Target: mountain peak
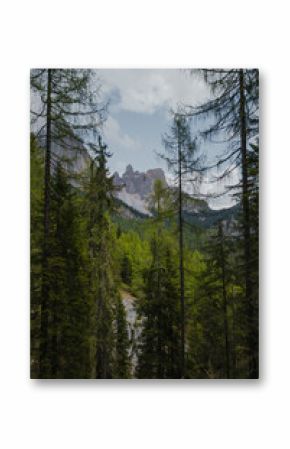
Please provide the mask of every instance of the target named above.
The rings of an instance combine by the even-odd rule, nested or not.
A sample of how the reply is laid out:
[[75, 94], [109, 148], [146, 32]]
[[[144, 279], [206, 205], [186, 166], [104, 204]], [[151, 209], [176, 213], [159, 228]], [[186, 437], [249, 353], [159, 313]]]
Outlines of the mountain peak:
[[145, 172], [134, 171], [134, 170], [131, 164], [128, 164], [125, 171], [121, 177], [118, 172], [114, 172], [114, 181], [116, 185], [123, 185], [126, 193], [132, 194], [136, 194], [140, 195], [141, 199], [145, 199], [152, 192], [154, 181], [157, 179], [161, 179], [165, 186], [167, 184], [164, 172], [161, 168], [156, 168], [148, 170]]
[[149, 196], [152, 191], [155, 180], [161, 179], [164, 185], [167, 186], [165, 175], [161, 168], [150, 169], [145, 172], [134, 171], [132, 165], [128, 164], [125, 171], [121, 177], [118, 172], [114, 173], [113, 177], [115, 185], [123, 187], [116, 193], [117, 197], [130, 206], [143, 213], [150, 215], [147, 202]]

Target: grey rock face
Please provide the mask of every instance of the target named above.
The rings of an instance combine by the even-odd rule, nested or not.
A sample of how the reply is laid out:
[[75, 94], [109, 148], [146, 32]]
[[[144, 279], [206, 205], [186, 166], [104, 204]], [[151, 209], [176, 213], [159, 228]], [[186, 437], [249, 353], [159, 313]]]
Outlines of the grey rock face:
[[114, 183], [117, 185], [123, 185], [127, 193], [132, 194], [140, 194], [141, 199], [145, 199], [152, 191], [154, 181], [159, 179], [167, 186], [166, 178], [162, 169], [160, 168], [152, 169], [145, 172], [134, 171], [130, 163], [127, 167], [125, 172], [121, 178], [117, 171], [114, 174]]

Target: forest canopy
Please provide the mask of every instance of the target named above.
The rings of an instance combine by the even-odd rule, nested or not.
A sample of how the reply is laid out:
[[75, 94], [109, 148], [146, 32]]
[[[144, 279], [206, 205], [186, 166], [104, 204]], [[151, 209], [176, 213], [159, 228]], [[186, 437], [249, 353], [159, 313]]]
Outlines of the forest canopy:
[[[160, 161], [166, 165], [166, 173], [154, 167], [141, 173], [128, 166], [122, 178], [111, 172], [110, 165], [115, 149], [108, 144], [104, 130], [108, 123], [113, 124], [110, 99], [102, 97], [102, 80], [97, 70], [79, 69], [32, 69], [31, 74], [31, 134], [30, 138], [31, 196], [31, 377], [45, 379], [220, 379], [259, 378], [259, 115], [259, 74], [257, 69], [189, 70], [186, 74], [193, 86], [202, 79], [209, 95], [197, 105], [192, 97], [192, 104], [180, 104], [168, 109], [168, 127], [166, 133], [160, 128]], [[209, 207], [209, 199], [225, 196], [233, 201], [232, 207], [214, 210]], [[213, 150], [216, 139], [223, 150], [219, 155]], [[202, 189], [206, 179], [210, 187], [205, 195]], [[229, 182], [233, 173], [237, 174], [235, 183]]]

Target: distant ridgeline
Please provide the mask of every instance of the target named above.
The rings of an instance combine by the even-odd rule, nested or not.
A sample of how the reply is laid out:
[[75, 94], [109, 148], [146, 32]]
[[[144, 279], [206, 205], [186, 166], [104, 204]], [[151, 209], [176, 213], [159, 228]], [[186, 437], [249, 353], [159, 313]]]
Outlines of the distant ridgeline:
[[145, 172], [134, 171], [131, 165], [129, 164], [121, 178], [118, 172], [114, 172], [114, 182], [120, 189], [116, 194], [117, 198], [132, 208], [147, 216], [151, 215], [148, 205], [148, 199], [152, 191], [154, 183], [157, 179], [161, 180], [163, 184], [167, 187], [166, 179], [163, 170], [159, 168], [149, 170]]
[[[152, 192], [154, 183], [157, 179], [161, 180], [164, 186], [174, 190], [172, 187], [169, 187], [163, 170], [159, 168], [150, 169], [145, 172], [134, 171], [130, 163], [121, 177], [117, 171], [113, 175], [114, 183], [118, 189], [116, 192], [116, 197], [117, 215], [123, 220], [145, 220], [152, 216], [150, 209], [148, 200]], [[193, 198], [189, 195], [185, 193], [183, 217], [186, 223], [206, 230], [221, 220], [225, 221], [229, 227], [240, 209], [239, 204], [228, 208], [216, 210], [211, 209], [206, 201], [202, 199]], [[63, 167], [71, 173], [71, 182], [76, 187], [80, 186], [77, 178], [89, 165], [91, 158], [88, 152], [77, 140], [69, 136], [64, 138], [63, 146], [67, 149], [65, 152], [61, 145], [52, 144], [52, 171], [60, 160]], [[40, 146], [44, 147], [45, 143], [41, 137], [38, 138]]]
[[[63, 137], [59, 143], [52, 140], [51, 145], [51, 164], [52, 172], [54, 172], [56, 167], [58, 163], [61, 163], [63, 169], [69, 173], [72, 180], [76, 175], [76, 177], [82, 173], [89, 164], [91, 158], [87, 150], [81, 142], [72, 134]], [[37, 136], [37, 140], [40, 148], [45, 148], [46, 141], [46, 137], [40, 133]], [[74, 185], [78, 183], [73, 182]]]
[[[114, 183], [120, 189], [116, 194], [118, 209], [121, 216], [126, 219], [145, 219], [151, 216], [148, 200], [153, 188], [155, 180], [160, 179], [165, 187], [169, 187], [163, 170], [160, 168], [151, 169], [145, 172], [134, 171], [130, 163], [121, 177], [118, 172], [114, 172]], [[189, 195], [185, 193], [183, 217], [185, 221], [191, 225], [205, 229], [212, 226], [221, 220], [226, 221], [228, 225], [236, 216], [239, 210], [239, 204], [228, 208], [216, 210], [211, 209], [206, 201], [202, 199], [193, 198]]]

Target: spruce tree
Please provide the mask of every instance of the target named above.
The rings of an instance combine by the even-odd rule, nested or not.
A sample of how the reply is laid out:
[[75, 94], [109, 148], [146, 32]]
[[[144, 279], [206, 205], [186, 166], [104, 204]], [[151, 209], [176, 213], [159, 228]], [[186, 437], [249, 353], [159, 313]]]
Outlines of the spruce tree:
[[50, 240], [51, 222], [50, 212], [51, 208], [51, 182], [52, 168], [56, 166], [60, 159], [68, 164], [75, 160], [77, 154], [84, 152], [86, 147], [93, 145], [93, 132], [101, 122], [104, 108], [99, 105], [96, 89], [92, 90], [92, 78], [94, 74], [91, 70], [55, 69], [32, 69], [31, 74], [32, 109], [31, 113], [33, 130], [37, 133], [37, 139], [45, 150], [44, 179], [44, 195], [42, 269], [41, 316], [41, 338], [39, 360], [39, 377], [46, 377], [50, 375], [51, 354], [50, 353], [51, 343], [49, 339], [51, 321], [49, 319], [50, 310], [49, 297], [50, 283], [49, 285], [50, 269], [48, 263], [51, 244]]
[[41, 293], [42, 268], [43, 216], [43, 188], [44, 166], [43, 153], [38, 144], [35, 136], [31, 133], [30, 146], [30, 164], [31, 168], [30, 189], [30, 207], [31, 211], [30, 218], [30, 250], [31, 276], [30, 274], [31, 284], [30, 290], [31, 298], [31, 310], [30, 314], [31, 324], [31, 377], [37, 379], [39, 371], [39, 356], [40, 334]]
[[124, 254], [122, 258], [121, 265], [121, 277], [123, 282], [130, 286], [132, 282], [132, 263], [128, 255], [126, 254]]
[[[116, 233], [110, 217], [114, 206], [113, 192], [115, 188], [107, 167], [107, 160], [110, 155], [106, 146], [102, 144], [101, 138], [99, 136], [98, 144], [95, 148], [89, 168], [89, 178], [85, 190], [85, 208], [87, 216], [88, 253], [89, 261], [89, 292], [92, 309], [90, 329], [91, 352], [92, 356], [91, 363], [91, 377], [102, 378], [111, 378], [115, 375], [125, 375], [125, 368], [128, 364], [128, 354], [126, 348], [125, 330], [118, 290], [118, 270], [115, 257]], [[120, 351], [120, 341], [123, 345], [124, 350]], [[114, 353], [116, 353], [116, 364], [114, 364]], [[120, 360], [121, 354], [124, 360]]]
[[219, 179], [226, 178], [235, 168], [240, 168], [242, 181], [237, 187], [241, 188], [243, 247], [245, 295], [249, 325], [248, 330], [248, 342], [249, 360], [248, 377], [257, 378], [259, 374], [258, 365], [258, 340], [257, 311], [254, 305], [257, 301], [255, 293], [257, 289], [253, 284], [251, 275], [253, 256], [253, 250], [251, 242], [250, 204], [249, 181], [249, 144], [251, 139], [257, 138], [258, 134], [259, 90], [259, 80], [258, 69], [239, 69], [225, 70], [204, 69], [202, 72], [207, 83], [211, 89], [213, 98], [199, 106], [190, 109], [189, 115], [201, 120], [206, 118], [208, 124], [200, 134], [205, 138], [211, 139], [217, 137], [226, 143], [226, 148], [224, 153], [215, 164], [204, 167], [204, 171], [218, 166], [222, 171]]
[[164, 230], [164, 221], [170, 213], [170, 199], [167, 189], [160, 180], [156, 180], [153, 187], [153, 191], [150, 200], [154, 217], [152, 221], [152, 230], [151, 247], [152, 261], [150, 266], [144, 270], [144, 297], [141, 301], [138, 312], [144, 319], [139, 344], [139, 352], [137, 370], [137, 376], [141, 378], [175, 378], [180, 377], [180, 344], [179, 340], [180, 330], [179, 314], [180, 310], [178, 299], [179, 298], [177, 268], [174, 255], [171, 247], [173, 242]]
[[184, 239], [183, 196], [183, 192], [185, 181], [189, 174], [196, 177], [196, 171], [198, 164], [198, 158], [196, 158], [196, 149], [195, 140], [191, 137], [190, 121], [183, 115], [176, 113], [174, 117], [170, 133], [165, 135], [163, 139], [165, 147], [166, 153], [163, 157], [167, 163], [169, 168], [176, 178], [178, 186], [177, 189], [177, 197], [176, 206], [178, 221], [179, 249], [179, 266], [180, 288], [180, 375], [183, 379], [186, 375], [185, 356], [185, 329], [186, 325], [185, 308], [184, 253]]
[[52, 178], [51, 213], [51, 232], [49, 260], [49, 302], [50, 306], [48, 318], [51, 324], [49, 329], [50, 355], [50, 378], [88, 378], [89, 370], [88, 320], [89, 312], [89, 306], [86, 295], [87, 275], [84, 270], [83, 245], [83, 235], [81, 231], [80, 216], [77, 200], [78, 194], [69, 182], [62, 166], [59, 162]]
[[129, 355], [129, 342], [128, 331], [125, 308], [120, 297], [117, 297], [116, 300], [115, 310], [116, 344], [116, 348], [114, 377], [118, 379], [125, 379], [131, 377], [131, 363]]
[[178, 270], [177, 265], [173, 263], [173, 255], [169, 245], [162, 242], [157, 243], [156, 238], [153, 238], [151, 242], [152, 262], [149, 268], [144, 271], [144, 298], [140, 300], [138, 312], [143, 318], [141, 336], [140, 334], [138, 353], [137, 377], [142, 378], [180, 378], [180, 347], [179, 338], [180, 328], [179, 311]]
[[194, 310], [193, 325], [191, 330], [190, 343], [190, 359], [191, 369], [194, 377], [204, 377], [229, 378], [233, 377], [232, 361], [233, 359], [233, 345], [231, 341], [231, 332], [232, 312], [229, 305], [230, 301], [230, 286], [232, 281], [233, 271], [233, 262], [231, 258], [232, 250], [232, 239], [226, 235], [223, 222], [219, 222], [212, 231], [208, 242], [204, 249], [206, 266], [204, 270], [200, 273], [194, 299]]

